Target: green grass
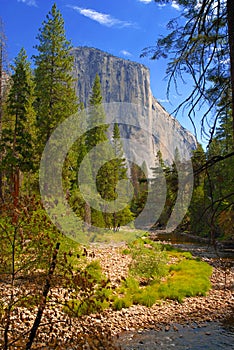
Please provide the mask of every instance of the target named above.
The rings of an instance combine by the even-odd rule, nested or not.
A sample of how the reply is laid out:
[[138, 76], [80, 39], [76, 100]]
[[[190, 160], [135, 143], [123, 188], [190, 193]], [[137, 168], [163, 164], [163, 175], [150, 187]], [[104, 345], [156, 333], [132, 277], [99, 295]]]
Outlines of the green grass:
[[[121, 284], [117, 289], [113, 290], [109, 287], [108, 288], [102, 287], [103, 276], [100, 265], [98, 261], [94, 261], [87, 265], [85, 269], [89, 276], [98, 286], [90, 300], [78, 301], [80, 300], [70, 300], [65, 312], [72, 308], [74, 314], [78, 316], [95, 312], [100, 312], [106, 308], [110, 307], [115, 310], [119, 310], [138, 304], [150, 307], [157, 302], [168, 299], [183, 302], [185, 297], [200, 296], [206, 295], [211, 287], [210, 278], [212, 271], [212, 267], [206, 263], [198, 259], [194, 259], [190, 252], [179, 251], [171, 247], [162, 245], [156, 242], [153, 242], [146, 237], [144, 232], [140, 232], [142, 236], [130, 241], [127, 248], [122, 249], [122, 254], [131, 254], [133, 261], [129, 269], [129, 275]], [[71, 249], [75, 250], [80, 249], [79, 245], [75, 246], [73, 242], [66, 237], [62, 243], [62, 249]], [[118, 241], [123, 239], [124, 231], [115, 233], [105, 233], [109, 236], [110, 242], [113, 242], [113, 236]], [[174, 256], [176, 259], [176, 263], [168, 265], [168, 261]], [[131, 231], [131, 239], [134, 238]], [[139, 234], [138, 230], [134, 235]]]
[[121, 310], [123, 308], [127, 308], [131, 307], [133, 303], [132, 298], [127, 295], [128, 296], [122, 297], [117, 297], [115, 298], [113, 303], [112, 305], [112, 309], [116, 311], [119, 310]]
[[177, 300], [180, 302], [186, 297], [195, 296], [204, 296], [209, 290], [211, 288], [210, 277], [212, 273], [212, 267], [206, 263], [201, 261], [184, 259], [176, 265], [172, 265], [169, 270], [170, 271], [170, 275], [167, 280], [167, 281], [161, 284], [158, 289], [159, 296], [164, 299], [168, 299]]
[[120, 228], [120, 231], [116, 232], [111, 231], [113, 230], [105, 229], [100, 229], [95, 232], [91, 232], [88, 234], [88, 238], [90, 242], [95, 243], [93, 242], [100, 243], [115, 243], [124, 242], [129, 243], [135, 240], [139, 237], [141, 237], [149, 234], [145, 232], [145, 231], [133, 229], [124, 228]]
[[[141, 304], [149, 307], [158, 301], [168, 299], [182, 302], [185, 297], [198, 296], [206, 295], [211, 287], [210, 278], [212, 271], [212, 267], [206, 263], [194, 258], [190, 252], [179, 251], [173, 248], [166, 249], [158, 243], [150, 241], [148, 238], [140, 238], [130, 243], [128, 249], [125, 249], [125, 254], [131, 254], [134, 261], [130, 266], [129, 276], [121, 285], [118, 292], [121, 297], [116, 299], [114, 308], [119, 309], [129, 304]], [[173, 257], [177, 258], [177, 262], [168, 266], [166, 263]], [[142, 285], [142, 277], [146, 284]], [[164, 277], [163, 281], [160, 277]]]

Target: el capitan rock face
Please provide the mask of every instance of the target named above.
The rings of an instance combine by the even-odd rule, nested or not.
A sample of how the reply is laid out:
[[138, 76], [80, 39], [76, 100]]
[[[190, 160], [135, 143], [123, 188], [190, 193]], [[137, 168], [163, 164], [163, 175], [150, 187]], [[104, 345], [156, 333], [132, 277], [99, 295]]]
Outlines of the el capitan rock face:
[[77, 94], [86, 107], [87, 107], [94, 80], [96, 73], [100, 76], [103, 100], [104, 103], [120, 103], [124, 106], [130, 104], [139, 108], [132, 107], [128, 111], [127, 122], [125, 125], [125, 120], [120, 124], [121, 136], [138, 143], [137, 151], [133, 150], [134, 154], [131, 156], [127, 153], [131, 151], [128, 146], [125, 150], [126, 157], [134, 158], [140, 166], [145, 159], [148, 169], [154, 165], [156, 152], [160, 149], [165, 160], [171, 162], [173, 159], [176, 149], [180, 151], [181, 158], [186, 157], [187, 150], [190, 152], [196, 148], [196, 141], [193, 135], [181, 126], [179, 122], [166, 112], [166, 111], [153, 96], [150, 87], [150, 76], [149, 69], [145, 66], [141, 64], [117, 57], [97, 49], [86, 47], [78, 47], [71, 50], [74, 57], [74, 75], [77, 80], [76, 85]]

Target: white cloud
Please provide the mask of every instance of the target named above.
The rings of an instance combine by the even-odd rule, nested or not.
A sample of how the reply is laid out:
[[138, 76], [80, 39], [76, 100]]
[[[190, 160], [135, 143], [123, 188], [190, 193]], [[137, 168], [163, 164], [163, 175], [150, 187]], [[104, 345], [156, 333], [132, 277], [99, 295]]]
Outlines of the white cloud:
[[165, 7], [167, 5], [165, 4], [160, 4], [158, 3], [157, 5], [159, 8], [160, 9]]
[[109, 27], [114, 27], [112, 26], [119, 27], [119, 28], [133, 26], [133, 24], [132, 22], [124, 21], [117, 19], [108, 14], [103, 13], [95, 11], [96, 10], [85, 8], [80, 8], [82, 7], [68, 5], [68, 7], [69, 7], [78, 12], [82, 15], [91, 19], [97, 22], [102, 25]]
[[157, 98], [157, 101], [160, 103], [168, 103], [171, 102], [167, 99], [163, 99]]
[[129, 57], [133, 55], [128, 51], [126, 50], [121, 50], [120, 53], [121, 54], [125, 56], [128, 56]]
[[178, 5], [176, 1], [172, 1], [172, 5], [171, 3], [172, 8], [173, 8], [178, 11], [180, 10], [180, 6]]
[[140, 2], [147, 4], [154, 1], [155, 0], [137, 0]]
[[32, 6], [37, 7], [37, 5], [36, 0], [18, 0], [16, 1], [21, 2], [29, 6]]

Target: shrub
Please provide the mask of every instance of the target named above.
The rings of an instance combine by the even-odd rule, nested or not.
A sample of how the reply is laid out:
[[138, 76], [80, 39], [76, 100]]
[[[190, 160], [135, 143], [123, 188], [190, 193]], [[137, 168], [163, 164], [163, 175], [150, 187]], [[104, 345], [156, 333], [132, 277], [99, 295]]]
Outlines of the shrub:
[[166, 274], [167, 270], [166, 262], [167, 262], [166, 254], [161, 250], [161, 245], [150, 241], [149, 239], [141, 239], [133, 243], [131, 247], [131, 251], [133, 260], [130, 266], [130, 273], [134, 276], [144, 279], [146, 283], [153, 279], [159, 279]]
[[95, 260], [93, 261], [85, 267], [85, 273], [86, 271], [88, 275], [88, 279], [91, 280], [98, 282], [99, 282], [103, 279], [105, 279], [105, 278], [102, 273], [102, 269], [99, 261], [97, 260]]

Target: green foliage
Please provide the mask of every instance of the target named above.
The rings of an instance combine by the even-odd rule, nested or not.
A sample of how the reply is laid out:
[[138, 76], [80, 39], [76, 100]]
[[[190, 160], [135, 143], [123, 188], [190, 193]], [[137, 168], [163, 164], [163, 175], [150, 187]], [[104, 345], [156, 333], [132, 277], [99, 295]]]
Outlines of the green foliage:
[[49, 263], [54, 246], [59, 234], [57, 230], [53, 225], [47, 216], [39, 201], [34, 198], [25, 198], [20, 200], [16, 208], [13, 203], [4, 203], [1, 207], [2, 214], [0, 220], [0, 232], [1, 236], [0, 245], [1, 256], [0, 273], [3, 274], [15, 275], [27, 275], [27, 274], [42, 268], [47, 268]]
[[83, 247], [78, 243], [72, 239], [64, 235], [58, 235], [60, 244], [60, 247], [58, 255], [58, 264], [57, 269], [63, 269], [63, 265], [65, 264], [67, 270], [68, 269], [69, 270], [76, 271], [83, 267], [86, 263], [85, 255], [84, 257], [83, 254]]
[[125, 249], [122, 250], [122, 254], [125, 255], [129, 255], [131, 253], [130, 249], [125, 248]]
[[115, 310], [120, 310], [120, 309], [129, 307], [133, 304], [135, 296], [140, 292], [139, 286], [139, 282], [134, 278], [132, 276], [128, 276], [122, 283], [119, 289], [119, 293], [124, 296], [120, 297], [115, 297], [113, 302], [111, 306]]
[[115, 243], [123, 242], [130, 243], [135, 240], [135, 239], [144, 235], [145, 235], [145, 232], [140, 230], [132, 229], [128, 229], [128, 227], [121, 227], [119, 231], [115, 232], [113, 230], [104, 228], [96, 228], [94, 232], [94, 230], [87, 232], [87, 236], [89, 241], [92, 242], [109, 243]]
[[29, 172], [33, 169], [35, 165], [33, 161], [35, 154], [34, 148], [35, 134], [35, 130], [34, 126], [35, 120], [35, 112], [33, 108], [33, 103], [35, 98], [32, 74], [25, 50], [21, 49], [18, 55], [15, 59], [13, 68], [13, 73], [11, 77], [11, 84], [6, 105], [6, 112], [2, 122], [2, 130], [0, 142], [0, 150], [2, 154], [0, 168], [5, 174], [7, 181], [5, 192], [15, 193], [15, 197], [19, 195], [20, 179], [20, 172], [23, 172], [29, 176]]
[[165, 254], [162, 250], [160, 244], [154, 243], [147, 239], [139, 239], [130, 245], [131, 249], [131, 252], [133, 260], [130, 266], [130, 273], [138, 278], [142, 279], [147, 283], [153, 279], [159, 279], [166, 274], [167, 270], [166, 265], [167, 260]]
[[94, 81], [90, 98], [89, 103], [90, 109], [89, 107], [88, 130], [89, 130], [86, 135], [86, 141], [87, 153], [94, 147], [98, 144], [108, 140], [106, 133], [108, 128], [108, 124], [105, 124], [106, 120], [105, 112], [102, 103], [102, 97], [100, 79], [99, 75], [97, 74]]
[[69, 282], [69, 286], [73, 285], [73, 293], [64, 306], [64, 312], [72, 316], [78, 317], [82, 315], [88, 315], [88, 314], [101, 312], [109, 306], [112, 298], [112, 291], [109, 285], [109, 281], [107, 279], [103, 274], [99, 261], [92, 261], [92, 262], [78, 271], [76, 273], [72, 272], [72, 276]]
[[181, 303], [185, 297], [201, 295], [206, 295], [210, 288], [211, 287], [210, 278], [212, 271], [212, 267], [206, 263], [201, 261], [193, 260], [189, 260], [185, 259], [187, 260], [183, 260], [177, 264], [170, 266], [170, 277], [168, 277], [166, 282], [161, 284], [158, 289], [159, 296], [164, 299], [170, 299], [177, 300]]
[[147, 180], [146, 175], [143, 171], [136, 163], [132, 162], [130, 165], [130, 175], [131, 183], [133, 187], [134, 191], [134, 195], [132, 200], [131, 203], [131, 210], [135, 217], [137, 217], [142, 211], [143, 210], [146, 203], [147, 198], [149, 189]]
[[[168, 92], [174, 82], [177, 91], [180, 79], [183, 84], [186, 80], [186, 75], [194, 80], [193, 88], [188, 95], [184, 102], [180, 104], [179, 108], [183, 107], [188, 109], [188, 116], [192, 119], [197, 110], [197, 106], [206, 102], [208, 107], [207, 113], [203, 113], [202, 124], [203, 131], [204, 131], [206, 118], [209, 117], [209, 111], [212, 110], [218, 115], [224, 108], [229, 106], [231, 86], [230, 71], [230, 58], [229, 41], [233, 41], [232, 35], [233, 29], [229, 28], [232, 22], [232, 12], [228, 9], [227, 2], [219, 2], [216, 4], [213, 0], [201, 1], [178, 1], [174, 1], [180, 6], [180, 16], [169, 20], [167, 27], [169, 33], [160, 37], [156, 42], [156, 46], [144, 50], [143, 55], [149, 54], [152, 59], [167, 58], [168, 62], [166, 71], [169, 81]], [[216, 126], [216, 119], [214, 118], [209, 125], [212, 128]], [[155, 2], [167, 3], [170, 1], [164, 0], [155, 0]], [[228, 34], [231, 35], [228, 41]]]
[[123, 308], [128, 308], [132, 306], [132, 302], [131, 297], [130, 299], [127, 295], [126, 297], [120, 298], [116, 297], [112, 305], [113, 310], [117, 311], [122, 309]]
[[[233, 181], [234, 155], [225, 159], [213, 165], [211, 169], [209, 170], [207, 178], [205, 182], [206, 194], [209, 199], [207, 206], [207, 212], [210, 218], [209, 223], [210, 221], [211, 230], [215, 231], [213, 234], [214, 238], [233, 239], [234, 217], [234, 186]], [[216, 136], [210, 145], [207, 156], [208, 160], [214, 158], [212, 157], [227, 156], [232, 151], [233, 147], [231, 140], [232, 140], [231, 117], [230, 112], [228, 113], [224, 113], [220, 121], [220, 128], [219, 128]]]
[[101, 312], [109, 306], [108, 302], [104, 301], [101, 301], [95, 298], [85, 301], [73, 300], [69, 300], [67, 304], [64, 308], [64, 311], [72, 316], [79, 317], [83, 315], [88, 315], [93, 313], [97, 313]]
[[[169, 21], [167, 26], [168, 34], [157, 39], [155, 47], [144, 50], [143, 55], [151, 54], [152, 59], [167, 58], [168, 62], [166, 73], [168, 78], [168, 92], [170, 92], [173, 82], [177, 91], [180, 78], [184, 84], [186, 80], [186, 75], [193, 78], [194, 84], [186, 99], [176, 109], [177, 113], [182, 107], [186, 109], [188, 115], [194, 126], [193, 119], [197, 111], [197, 107], [207, 105], [207, 111], [201, 115], [201, 131], [209, 141], [207, 155], [202, 149], [200, 144], [193, 156], [193, 162], [195, 174], [194, 191], [188, 215], [180, 227], [182, 230], [184, 225], [189, 230], [196, 234], [208, 236], [213, 243], [217, 238], [232, 239], [234, 223], [233, 204], [233, 171], [234, 167], [233, 158], [233, 125], [234, 115], [233, 106], [234, 96], [233, 92], [234, 82], [233, 72], [230, 65], [234, 56], [234, 48], [228, 44], [233, 41], [233, 17], [231, 0], [215, 2], [211, 0], [205, 1], [175, 1], [180, 7], [180, 16]], [[173, 191], [168, 191], [167, 196], [167, 204], [170, 211], [173, 204]], [[164, 227], [169, 211], [164, 211], [159, 219], [159, 225]], [[167, 0], [155, 0], [154, 2], [168, 4]], [[169, 177], [166, 182], [171, 187], [173, 180]], [[204, 163], [208, 162], [207, 168]]]
[[142, 285], [142, 278], [139, 278], [139, 269], [137, 269], [137, 274], [132, 275], [131, 266], [130, 267], [130, 274], [128, 278], [122, 282], [121, 286], [117, 291], [119, 295], [115, 300], [113, 304], [113, 308], [118, 310], [128, 304], [140, 304], [149, 307], [161, 299], [170, 299], [182, 302], [185, 297], [201, 295], [206, 295], [210, 288], [211, 287], [210, 278], [212, 271], [212, 267], [206, 263], [192, 257], [191, 252], [181, 252], [175, 249], [168, 248], [164, 253], [168, 259], [175, 257], [177, 258], [177, 262], [166, 267], [166, 260], [164, 255], [164, 262], [165, 266], [161, 269], [160, 276], [164, 279], [159, 278], [158, 270], [152, 272], [150, 267], [147, 262], [147, 256], [149, 256], [152, 264], [154, 264], [151, 259], [152, 255], [152, 250], [156, 250], [156, 255], [160, 247], [158, 244], [147, 239], [139, 239], [133, 242], [129, 245], [133, 258], [133, 266], [135, 265], [134, 260], [137, 259], [137, 251], [139, 256], [143, 250], [147, 268], [143, 268], [140, 264], [140, 277], [145, 276], [147, 283]]
[[[165, 228], [170, 217], [174, 207], [177, 200], [178, 188], [178, 171], [177, 167], [179, 167], [180, 173], [186, 173], [186, 163], [180, 162], [178, 151], [179, 150], [175, 149], [175, 154], [174, 158], [175, 160], [170, 166], [166, 166], [163, 160], [162, 155], [160, 151], [157, 152], [157, 155], [154, 168], [152, 168], [153, 172], [153, 178], [151, 182], [151, 191], [154, 195], [155, 201], [153, 204], [153, 206], [155, 213], [155, 221], [154, 228]], [[181, 208], [178, 207], [177, 210], [183, 210], [183, 203], [181, 203]], [[163, 208], [160, 207], [163, 206]]]
[[96, 261], [93, 261], [85, 267], [85, 273], [86, 271], [88, 275], [88, 279], [99, 283], [103, 279], [102, 272], [101, 268], [100, 263], [98, 260], [94, 260]]
[[151, 285], [149, 286], [147, 286], [134, 295], [133, 300], [134, 304], [138, 304], [150, 307], [156, 303], [156, 301], [160, 299], [156, 288], [155, 288]]
[[123, 288], [123, 292], [126, 289], [128, 292], [128, 294], [133, 295], [137, 292], [139, 291], [139, 282], [138, 280], [131, 276], [127, 278], [126, 277], [126, 281], [125, 279], [122, 284]]
[[71, 43], [65, 38], [64, 21], [60, 12], [54, 3], [51, 10], [46, 17], [46, 21], [43, 22], [37, 37], [40, 43], [34, 47], [38, 50], [38, 55], [33, 56], [35, 65], [36, 101], [35, 106], [37, 113], [38, 139], [38, 143], [43, 149], [53, 130], [63, 121], [78, 110], [77, 101], [72, 77], [71, 73], [73, 65], [73, 59], [69, 52], [71, 48]]

